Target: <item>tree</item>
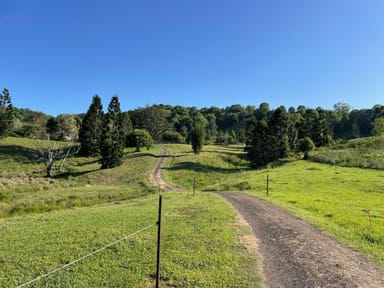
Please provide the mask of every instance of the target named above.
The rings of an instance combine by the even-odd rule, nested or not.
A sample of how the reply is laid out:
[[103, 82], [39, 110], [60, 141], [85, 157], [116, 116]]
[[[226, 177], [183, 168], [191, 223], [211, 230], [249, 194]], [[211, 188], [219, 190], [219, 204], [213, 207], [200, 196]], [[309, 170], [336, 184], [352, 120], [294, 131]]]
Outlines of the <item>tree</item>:
[[373, 123], [372, 133], [375, 137], [376, 136], [384, 135], [384, 117], [378, 117], [380, 118], [376, 118]]
[[[48, 141], [48, 146], [39, 148], [35, 152], [35, 157], [39, 162], [44, 164], [47, 177], [52, 178], [54, 169], [60, 170], [63, 166], [66, 159], [74, 155], [78, 152], [80, 147], [77, 145], [71, 145], [69, 141], [63, 146], [49, 140]], [[55, 165], [58, 161], [60, 165]]]
[[183, 136], [179, 133], [175, 131], [167, 131], [163, 133], [162, 139], [164, 143], [180, 144], [185, 143], [185, 140]]
[[203, 145], [205, 137], [205, 129], [203, 121], [199, 119], [197, 119], [193, 128], [190, 135], [193, 152], [196, 154], [198, 154], [201, 152]]
[[2, 93], [0, 93], [0, 137], [7, 137], [9, 132], [10, 132], [12, 125], [14, 116], [14, 112], [11, 100], [11, 97], [9, 93], [8, 89], [4, 88]]
[[307, 160], [309, 155], [309, 152], [313, 150], [315, 147], [315, 145], [311, 139], [312, 138], [306, 137], [304, 139], [300, 139], [299, 144], [299, 151], [304, 153], [304, 160]]
[[83, 156], [96, 156], [100, 154], [100, 144], [102, 131], [103, 117], [104, 117], [103, 113], [101, 100], [99, 96], [95, 95], [91, 104], [89, 108], [82, 121], [81, 126], [79, 132], [79, 141], [81, 145], [80, 149], [79, 154]]
[[273, 139], [271, 133], [270, 129], [266, 120], [259, 121], [252, 121], [252, 124], [248, 126], [253, 131], [249, 132], [249, 136], [246, 148], [247, 156], [250, 162], [252, 167], [261, 167], [274, 160], [275, 154], [275, 147], [271, 144]]
[[119, 100], [117, 96], [113, 96], [108, 107], [108, 111], [105, 116], [103, 123], [103, 127], [100, 150], [101, 156], [101, 169], [107, 169], [116, 167], [122, 164], [122, 160], [124, 147], [124, 142], [123, 121]]
[[164, 108], [159, 106], [151, 106], [149, 107], [141, 108], [134, 110], [131, 114], [131, 119], [134, 127], [139, 129], [143, 129], [149, 132], [154, 140], [157, 142], [161, 142], [163, 133], [171, 128], [169, 123], [168, 116], [170, 116], [171, 112]]
[[289, 138], [288, 134], [290, 125], [290, 120], [287, 112], [284, 106], [281, 106], [272, 113], [271, 117], [268, 122], [268, 126], [270, 130], [270, 136], [272, 141], [268, 145], [273, 148], [273, 153], [275, 154], [274, 159], [275, 160], [286, 157], [288, 156], [289, 146]]
[[128, 146], [131, 146], [136, 147], [136, 152], [140, 152], [142, 147], [146, 147], [148, 151], [153, 145], [153, 141], [154, 142], [152, 137], [149, 133], [148, 131], [141, 129], [134, 129], [134, 132], [128, 136], [129, 142]]

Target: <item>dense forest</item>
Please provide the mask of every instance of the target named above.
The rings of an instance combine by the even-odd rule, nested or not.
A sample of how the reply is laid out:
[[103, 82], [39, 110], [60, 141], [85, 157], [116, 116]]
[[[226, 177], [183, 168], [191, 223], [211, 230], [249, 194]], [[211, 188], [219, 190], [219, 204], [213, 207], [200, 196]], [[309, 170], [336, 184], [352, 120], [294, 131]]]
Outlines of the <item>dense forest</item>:
[[[250, 121], [268, 120], [279, 107], [275, 109], [270, 108], [269, 103], [261, 103], [258, 107], [252, 106], [233, 105], [223, 108], [216, 107], [202, 108], [165, 105], [152, 105], [124, 112], [129, 118], [127, 130], [140, 129], [147, 130], [156, 142], [190, 142], [190, 136], [195, 120], [203, 121], [205, 128], [205, 143], [228, 144], [246, 142], [247, 127]], [[370, 136], [374, 135], [375, 121], [380, 118], [384, 118], [384, 105], [376, 105], [369, 109], [352, 109], [348, 104], [339, 103], [334, 105], [334, 110], [326, 110], [319, 107], [314, 109], [303, 106], [290, 107], [287, 111], [289, 118], [297, 128], [304, 125], [303, 119], [317, 119], [332, 139], [351, 139]], [[12, 136], [17, 136], [46, 139], [48, 133], [55, 139], [76, 139], [84, 114], [61, 114], [55, 117], [27, 109], [14, 107], [14, 116], [13, 126], [10, 132]]]
[[336, 103], [331, 111], [320, 107], [310, 108], [303, 105], [287, 108], [283, 106], [272, 109], [268, 103], [262, 103], [257, 106], [232, 105], [224, 108], [215, 107], [203, 108], [163, 105], [155, 105], [143, 107], [128, 111], [121, 111], [117, 96], [112, 97], [115, 102], [115, 108], [108, 107], [108, 112], [104, 114], [100, 97], [95, 95], [88, 111], [83, 114], [61, 114], [55, 117], [31, 110], [12, 107], [9, 92], [5, 89], [1, 95], [0, 120], [6, 120], [7, 125], [2, 125], [2, 136], [6, 135], [44, 139], [80, 141], [82, 147], [79, 153], [85, 156], [103, 155], [103, 141], [109, 137], [112, 144], [118, 142], [118, 146], [133, 146], [139, 151], [143, 147], [149, 147], [154, 143], [191, 143], [196, 154], [200, 151], [203, 144], [244, 144], [252, 166], [260, 166], [293, 153], [307, 152], [315, 147], [327, 146], [339, 141], [384, 134], [384, 106], [378, 104], [368, 109], [352, 109], [347, 103]]

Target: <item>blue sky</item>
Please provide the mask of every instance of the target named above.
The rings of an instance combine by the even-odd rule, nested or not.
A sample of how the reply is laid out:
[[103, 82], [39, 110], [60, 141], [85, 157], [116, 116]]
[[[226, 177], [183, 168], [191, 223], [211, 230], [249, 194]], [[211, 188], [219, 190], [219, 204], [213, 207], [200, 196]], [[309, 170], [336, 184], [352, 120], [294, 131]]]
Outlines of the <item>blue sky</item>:
[[165, 104], [204, 107], [214, 106], [223, 107], [233, 104], [256, 105], [266, 101], [274, 108], [280, 105], [332, 108], [334, 103], [345, 102], [357, 109], [370, 108], [376, 104], [384, 104], [384, 0], [151, 0], [53, 0], [0, 0], [0, 88], [9, 88], [14, 106], [41, 111], [51, 115], [86, 112], [95, 93], [100, 95], [106, 109], [112, 96], [118, 94], [123, 111], [154, 104]]

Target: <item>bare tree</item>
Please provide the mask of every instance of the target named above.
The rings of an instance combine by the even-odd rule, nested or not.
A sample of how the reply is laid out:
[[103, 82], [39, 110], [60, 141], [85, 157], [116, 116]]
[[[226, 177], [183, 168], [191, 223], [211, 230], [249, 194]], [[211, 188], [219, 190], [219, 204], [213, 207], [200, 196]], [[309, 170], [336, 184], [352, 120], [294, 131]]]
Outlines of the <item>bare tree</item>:
[[78, 145], [74, 145], [69, 141], [64, 145], [60, 145], [56, 142], [51, 142], [53, 141], [48, 140], [47, 145], [40, 147], [34, 151], [35, 156], [37, 160], [41, 163], [45, 165], [46, 175], [49, 178], [53, 176], [53, 171], [62, 169], [64, 165], [65, 160], [69, 157], [73, 156], [79, 152], [80, 146]]

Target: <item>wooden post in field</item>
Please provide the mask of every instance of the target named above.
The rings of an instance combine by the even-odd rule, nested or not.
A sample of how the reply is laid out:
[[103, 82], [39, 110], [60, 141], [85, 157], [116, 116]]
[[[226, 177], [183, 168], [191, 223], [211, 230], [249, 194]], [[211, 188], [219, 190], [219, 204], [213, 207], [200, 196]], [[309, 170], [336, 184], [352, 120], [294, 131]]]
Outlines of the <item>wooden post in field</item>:
[[266, 187], [266, 192], [268, 198], [269, 195], [269, 174], [267, 174]]
[[195, 195], [196, 185], [196, 179], [194, 176], [193, 181], [193, 195]]
[[158, 224], [158, 228], [157, 251], [157, 260], [156, 279], [156, 288], [159, 288], [160, 282], [160, 268], [161, 242], [161, 223], [162, 205], [162, 195], [159, 195], [159, 202], [158, 219], [157, 226]]

